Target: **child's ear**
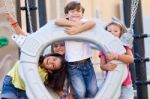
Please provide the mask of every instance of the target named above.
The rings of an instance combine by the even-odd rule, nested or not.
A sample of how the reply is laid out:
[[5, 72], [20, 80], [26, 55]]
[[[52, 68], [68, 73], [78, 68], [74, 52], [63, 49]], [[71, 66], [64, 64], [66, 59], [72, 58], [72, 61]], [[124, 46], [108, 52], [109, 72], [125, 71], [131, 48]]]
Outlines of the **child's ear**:
[[84, 15], [82, 12], [82, 17], [83, 19]]

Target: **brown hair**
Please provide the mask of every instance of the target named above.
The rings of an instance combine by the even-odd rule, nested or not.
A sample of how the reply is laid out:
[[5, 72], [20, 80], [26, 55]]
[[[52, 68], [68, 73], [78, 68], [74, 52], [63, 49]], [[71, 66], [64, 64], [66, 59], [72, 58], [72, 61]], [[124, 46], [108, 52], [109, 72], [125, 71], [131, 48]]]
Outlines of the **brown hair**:
[[66, 14], [71, 10], [77, 9], [78, 12], [81, 8], [83, 14], [85, 10], [81, 5], [80, 2], [74, 1], [72, 1], [70, 2], [66, 5], [64, 9], [64, 13]]
[[64, 66], [66, 63], [64, 56], [57, 53], [50, 53], [52, 54], [48, 54], [44, 56], [41, 55], [39, 59], [39, 65], [42, 65], [45, 58], [51, 56], [57, 57], [61, 60], [61, 64], [60, 69], [53, 70], [53, 71], [51, 72], [56, 73], [60, 71], [64, 68]]
[[45, 86], [49, 87], [50, 88], [56, 92], [58, 92], [62, 91], [64, 86], [65, 80], [67, 76], [67, 70], [65, 64], [64, 64], [63, 68], [59, 69], [59, 73], [58, 70], [56, 73], [56, 71], [52, 73], [50, 73], [48, 72], [47, 76], [45, 78], [45, 83], [44, 81]]
[[[65, 42], [61, 40], [62, 41], [57, 41], [52, 43], [51, 48], [51, 52], [54, 53], [55, 53], [54, 50], [54, 45], [57, 43], [61, 43], [61, 42], [65, 43]], [[65, 47], [65, 46], [64, 45], [64, 47]]]
[[66, 76], [67, 76], [66, 62], [63, 56], [57, 53], [53, 53], [43, 56], [41, 56], [39, 60], [39, 64], [40, 66], [43, 62], [43, 61], [46, 57], [53, 56], [57, 57], [61, 59], [61, 68], [57, 69], [58, 70], [53, 70], [52, 73], [47, 72], [47, 75], [46, 75], [44, 83], [45, 85], [46, 86], [57, 92], [64, 90], [63, 89], [64, 84]]
[[109, 23], [105, 28], [106, 31], [110, 25], [115, 25], [119, 27], [121, 32], [120, 37], [123, 33], [127, 32], [127, 31], [126, 27], [122, 24], [116, 21], [113, 21]]

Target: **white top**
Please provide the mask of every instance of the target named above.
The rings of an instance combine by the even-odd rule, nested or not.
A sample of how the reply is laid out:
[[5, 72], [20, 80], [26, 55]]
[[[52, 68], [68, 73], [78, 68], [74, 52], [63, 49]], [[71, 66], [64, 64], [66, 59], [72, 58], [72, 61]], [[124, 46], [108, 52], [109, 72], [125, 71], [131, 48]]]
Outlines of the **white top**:
[[[89, 43], [85, 42], [71, 41], [66, 41], [65, 44], [65, 50], [66, 48], [65, 55], [66, 61], [71, 62], [78, 61], [92, 57], [92, 51]], [[81, 19], [80, 21], [84, 23], [88, 20], [86, 19]]]
[[92, 51], [89, 43], [84, 42], [70, 41], [65, 41], [65, 50], [66, 48], [65, 55], [66, 61], [71, 62], [77, 61], [85, 59], [92, 57]]

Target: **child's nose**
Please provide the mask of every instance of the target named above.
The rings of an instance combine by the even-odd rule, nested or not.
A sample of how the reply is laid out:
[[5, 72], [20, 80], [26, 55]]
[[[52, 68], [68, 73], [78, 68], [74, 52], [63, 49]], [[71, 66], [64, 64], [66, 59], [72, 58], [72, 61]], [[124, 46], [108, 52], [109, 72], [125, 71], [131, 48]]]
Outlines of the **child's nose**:
[[78, 14], [78, 11], [75, 11], [74, 14]]

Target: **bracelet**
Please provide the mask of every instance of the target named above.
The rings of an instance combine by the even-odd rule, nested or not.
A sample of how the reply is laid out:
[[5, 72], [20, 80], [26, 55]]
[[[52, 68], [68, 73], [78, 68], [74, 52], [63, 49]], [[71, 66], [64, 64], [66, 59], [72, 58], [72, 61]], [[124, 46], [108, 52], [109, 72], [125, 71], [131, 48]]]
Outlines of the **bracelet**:
[[13, 26], [17, 24], [18, 22], [17, 21], [11, 24]]

